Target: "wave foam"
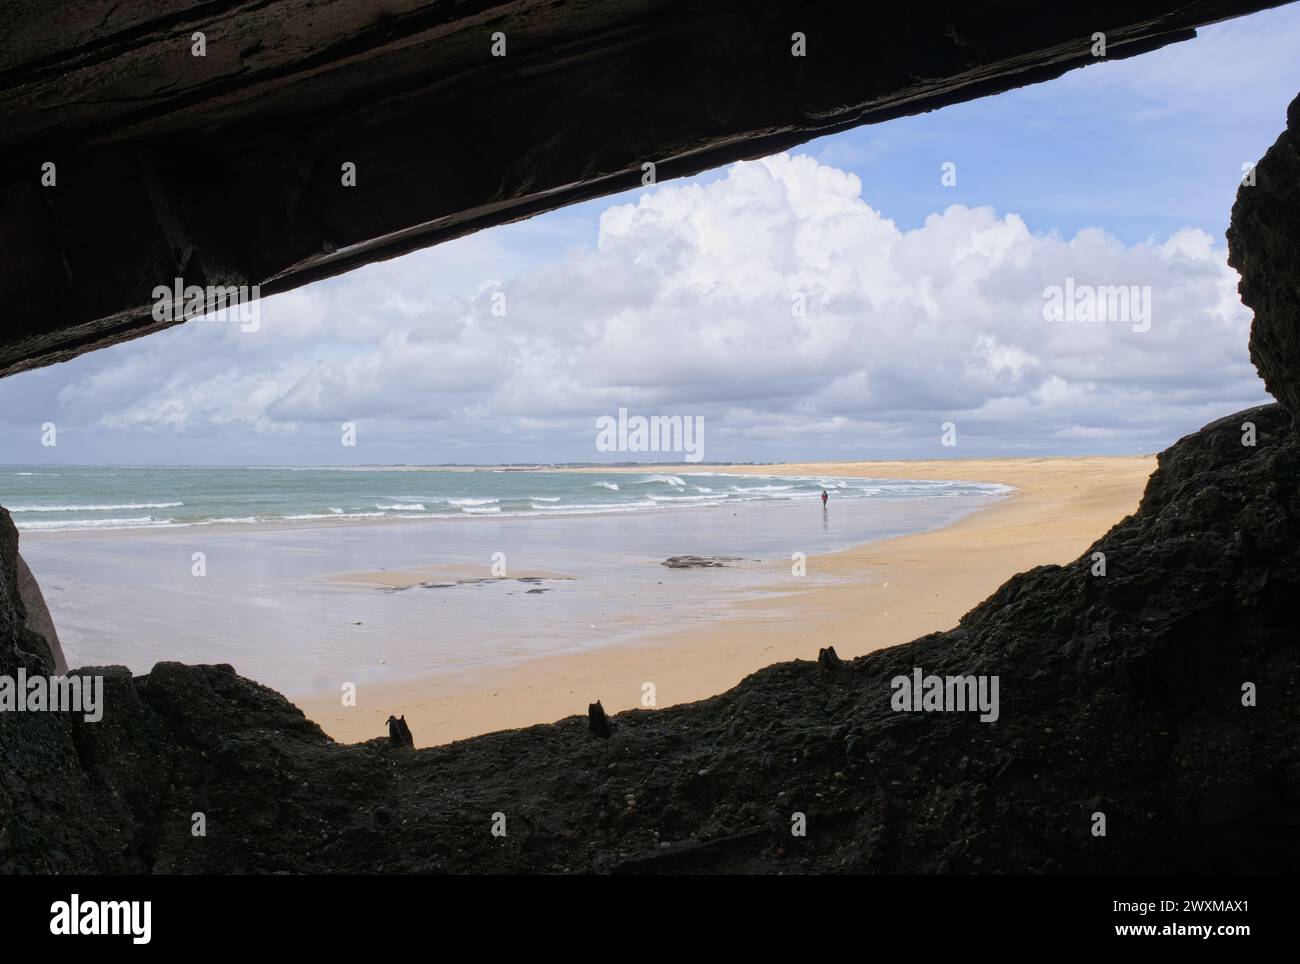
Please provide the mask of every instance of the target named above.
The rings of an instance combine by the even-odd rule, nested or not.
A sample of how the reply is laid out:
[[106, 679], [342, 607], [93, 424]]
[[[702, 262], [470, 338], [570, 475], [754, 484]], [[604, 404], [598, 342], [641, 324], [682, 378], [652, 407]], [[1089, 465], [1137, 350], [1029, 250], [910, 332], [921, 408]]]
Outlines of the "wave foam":
[[84, 529], [133, 528], [171, 524], [171, 519], [155, 520], [150, 515], [140, 517], [115, 518], [92, 520], [38, 521], [22, 523], [19, 528], [30, 530], [51, 531]]
[[11, 512], [87, 512], [110, 511], [129, 511], [145, 509], [170, 508], [183, 506], [183, 502], [167, 502], [159, 503], [151, 502], [149, 503], [110, 504], [65, 505], [41, 506], [30, 506], [22, 505], [9, 507]]

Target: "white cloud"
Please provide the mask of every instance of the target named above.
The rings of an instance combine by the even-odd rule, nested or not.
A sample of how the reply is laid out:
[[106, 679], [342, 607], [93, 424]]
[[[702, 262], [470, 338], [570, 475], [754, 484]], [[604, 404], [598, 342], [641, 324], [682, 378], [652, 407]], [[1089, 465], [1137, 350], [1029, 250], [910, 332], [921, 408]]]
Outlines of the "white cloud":
[[[594, 245], [572, 248], [541, 266], [477, 235], [263, 302], [261, 331], [251, 334], [215, 323], [194, 324], [103, 353], [94, 370], [62, 388], [58, 400], [71, 413], [116, 431], [197, 432], [233, 426], [260, 433], [336, 432], [339, 420], [367, 419], [369, 439], [388, 439], [394, 447], [376, 459], [397, 460], [414, 443], [427, 461], [456, 457], [440, 447], [469, 448], [485, 459], [594, 459], [592, 419], [618, 408], [706, 416], [712, 459], [970, 453], [936, 450], [940, 421], [958, 420], [963, 443], [1010, 451], [1104, 444], [1111, 450], [1150, 450], [1212, 416], [1264, 397], [1246, 351], [1250, 314], [1239, 304], [1224, 248], [1203, 231], [1187, 230], [1161, 241], [1127, 246], [1095, 228], [1068, 239], [1034, 232], [1016, 215], [957, 205], [932, 215], [917, 230], [903, 231], [863, 200], [860, 179], [806, 156], [781, 156], [735, 166], [708, 184], [666, 185], [603, 212]], [[1147, 333], [1117, 323], [1053, 324], [1043, 321], [1043, 289], [1071, 277], [1079, 284], [1151, 286], [1154, 317]], [[506, 316], [492, 314], [493, 295], [505, 293]]]

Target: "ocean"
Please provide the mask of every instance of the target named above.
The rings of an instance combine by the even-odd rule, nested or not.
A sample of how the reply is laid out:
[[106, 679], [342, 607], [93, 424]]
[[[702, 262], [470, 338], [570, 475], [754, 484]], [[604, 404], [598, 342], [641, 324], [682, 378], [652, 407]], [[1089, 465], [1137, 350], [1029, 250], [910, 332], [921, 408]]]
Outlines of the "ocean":
[[429, 520], [474, 517], [567, 516], [730, 506], [769, 502], [816, 501], [824, 488], [835, 500], [940, 498], [998, 495], [1008, 487], [982, 483], [742, 475], [701, 472], [675, 474], [494, 469], [90, 467], [0, 467], [0, 504], [9, 509], [19, 530], [40, 531], [157, 528], [221, 524], [254, 526], [267, 523], [372, 520]]
[[[144, 674], [159, 660], [231, 664], [241, 673], [293, 696], [337, 692], [342, 682], [365, 683], [464, 673], [544, 655], [621, 644], [694, 624], [733, 617], [739, 601], [798, 592], [831, 578], [816, 565], [816, 556], [878, 540], [944, 527], [1006, 496], [1011, 488], [992, 484], [693, 472], [222, 468], [88, 468], [2, 467], [0, 503], [11, 511], [20, 531], [20, 549], [40, 582], [70, 666], [123, 665]], [[663, 566], [666, 557], [687, 554], [735, 557], [725, 568], [677, 570]], [[414, 570], [420, 584], [397, 591], [382, 581]], [[809, 559], [806, 574], [792, 575], [798, 558]], [[825, 512], [819, 502], [823, 487], [831, 496]]]

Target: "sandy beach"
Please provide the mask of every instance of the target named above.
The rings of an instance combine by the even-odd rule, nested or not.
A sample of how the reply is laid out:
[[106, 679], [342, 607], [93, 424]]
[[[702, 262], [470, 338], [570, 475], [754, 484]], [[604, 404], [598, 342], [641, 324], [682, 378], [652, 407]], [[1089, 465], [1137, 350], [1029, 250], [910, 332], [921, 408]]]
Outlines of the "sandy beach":
[[[735, 602], [725, 617], [684, 626], [667, 626], [632, 644], [610, 645], [581, 652], [542, 656], [503, 666], [360, 687], [356, 707], [342, 707], [336, 694], [297, 699], [298, 704], [334, 738], [348, 743], [385, 735], [388, 714], [405, 715], [418, 745], [436, 745], [503, 728], [526, 726], [582, 713], [598, 698], [610, 713], [641, 706], [651, 683], [657, 708], [695, 701], [727, 690], [753, 671], [778, 661], [815, 658], [819, 647], [833, 645], [842, 657], [852, 657], [953, 627], [962, 615], [1016, 573], [1037, 565], [1069, 562], [1121, 518], [1134, 511], [1156, 462], [1153, 456], [1136, 456], [764, 465], [708, 468], [733, 473], [978, 481], [1013, 485], [1018, 492], [942, 529], [869, 543], [849, 550], [807, 558], [808, 576], [833, 576], [835, 581], [809, 579], [804, 590], [785, 564], [772, 566], [772, 596]], [[699, 466], [655, 466], [664, 471], [693, 471]]]

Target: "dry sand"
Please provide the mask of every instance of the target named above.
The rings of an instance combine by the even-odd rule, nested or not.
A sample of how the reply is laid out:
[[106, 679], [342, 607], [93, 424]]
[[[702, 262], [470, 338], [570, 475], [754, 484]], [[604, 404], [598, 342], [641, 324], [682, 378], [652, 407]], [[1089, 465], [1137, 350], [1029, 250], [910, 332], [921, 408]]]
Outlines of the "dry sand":
[[[788, 564], [773, 565], [773, 597], [735, 603], [733, 615], [709, 624], [671, 627], [645, 641], [535, 659], [489, 670], [363, 687], [357, 694], [358, 707], [342, 708], [337, 695], [298, 699], [298, 704], [334, 738], [348, 743], [385, 735], [388, 714], [405, 714], [418, 745], [436, 745], [482, 733], [552, 721], [585, 711], [598, 698], [610, 713], [643, 705], [644, 684], [652, 683], [658, 708], [698, 700], [730, 689], [753, 671], [778, 661], [815, 658], [819, 647], [831, 645], [846, 659], [955, 626], [960, 617], [1014, 574], [1038, 565], [1069, 562], [1136, 507], [1156, 459], [1148, 456], [763, 465], [707, 469], [739, 473], [983, 481], [1015, 485], [1017, 493], [944, 529], [877, 542], [806, 560], [809, 576], [824, 574], [838, 578], [792, 595]], [[693, 471], [701, 466], [655, 466], [656, 471]]]

